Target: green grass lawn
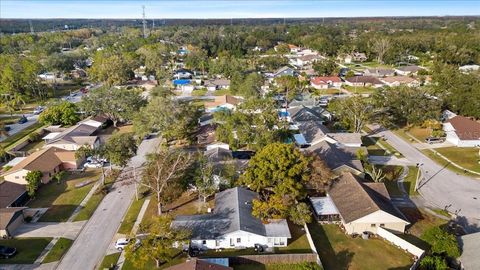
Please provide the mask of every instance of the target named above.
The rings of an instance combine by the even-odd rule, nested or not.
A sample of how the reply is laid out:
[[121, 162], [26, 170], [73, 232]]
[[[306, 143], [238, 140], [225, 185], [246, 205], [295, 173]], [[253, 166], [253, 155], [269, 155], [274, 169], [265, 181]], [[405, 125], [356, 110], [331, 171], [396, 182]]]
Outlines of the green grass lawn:
[[413, 136], [417, 139], [422, 142], [426, 142], [425, 141], [426, 138], [431, 136], [431, 130], [426, 128], [423, 128], [415, 126], [415, 127], [410, 128], [407, 132]]
[[0, 240], [0, 245], [17, 248], [17, 253], [14, 257], [7, 259], [0, 259], [0, 265], [5, 264], [31, 264], [38, 258], [41, 253], [50, 242], [53, 238], [20, 238], [18, 239]]
[[417, 195], [418, 195], [418, 192], [415, 191], [415, 187], [417, 179], [419, 169], [415, 166], [409, 166], [409, 172], [407, 176], [405, 177], [404, 181], [404, 185], [405, 189], [409, 194], [410, 196]]
[[187, 258], [187, 255], [179, 251], [178, 255], [170, 261], [162, 265], [158, 268], [156, 266], [154, 261], [153, 260], [146, 263], [144, 267], [142, 268], [137, 267], [133, 265], [133, 264], [130, 260], [126, 259], [125, 260], [122, 270], [141, 270], [160, 269], [164, 269], [171, 266], [185, 262]]
[[6, 150], [10, 150], [13, 146], [24, 141], [28, 139], [28, 135], [33, 132], [35, 131], [39, 131], [43, 126], [43, 125], [37, 122], [17, 133], [11, 136], [10, 136], [0, 143], [0, 145], [4, 147]]
[[77, 173], [68, 172], [66, 179], [59, 184], [54, 181], [40, 187], [34, 199], [28, 203], [28, 206], [32, 208], [49, 208], [45, 214], [40, 219], [40, 221], [60, 222], [65, 221], [68, 219], [75, 209], [82, 201], [93, 186], [93, 182], [85, 186], [78, 188], [75, 187], [76, 184], [90, 180], [94, 180], [95, 181], [99, 179], [101, 171], [97, 169], [89, 169], [82, 173], [77, 172]]
[[369, 155], [380, 156], [388, 156], [389, 154], [377, 144], [377, 141], [380, 139], [377, 137], [373, 137], [363, 136], [362, 139], [362, 143], [367, 149], [367, 151]]
[[403, 167], [401, 166], [394, 166], [388, 165], [384, 166], [378, 165], [375, 167], [382, 169], [382, 170], [385, 175], [384, 183], [387, 189], [390, 196], [400, 196], [403, 194], [402, 193], [398, 187], [398, 185], [397, 181], [399, 177], [402, 173], [403, 171]]
[[131, 231], [143, 204], [145, 202], [146, 198], [145, 198], [138, 200], [134, 200], [130, 206], [122, 222], [118, 231], [118, 233], [123, 234], [129, 234]]
[[321, 95], [333, 95], [341, 93], [342, 92], [338, 89], [332, 88], [328, 89], [316, 89], [314, 90], [315, 94], [320, 96]]
[[296, 225], [292, 223], [289, 222], [289, 227], [291, 234], [292, 238], [289, 240], [288, 245], [287, 247], [281, 247], [275, 248], [275, 253], [281, 254], [298, 253], [310, 253], [312, 252], [306, 235], [303, 226]]
[[471, 148], [449, 147], [444, 148], [437, 148], [436, 151], [443, 155], [455, 163], [461, 166], [470, 170], [475, 171], [480, 173], [480, 157], [479, 155], [480, 149], [476, 148]]
[[[313, 263], [302, 263], [298, 264], [271, 264], [267, 265], [261, 264], [253, 264], [237, 265], [233, 265], [234, 270], [296, 270], [315, 269], [313, 268], [306, 268], [309, 267], [313, 267], [309, 265], [313, 265], [315, 264]], [[318, 267], [318, 269], [321, 269], [319, 265], [314, 265]]]
[[0, 123], [3, 123], [4, 125], [8, 125], [12, 124], [17, 123], [20, 118], [20, 116], [4, 116], [0, 117]]
[[203, 96], [209, 91], [206, 89], [199, 89], [197, 90], [193, 90], [191, 94], [193, 96]]
[[105, 196], [105, 194], [98, 191], [96, 191], [94, 195], [90, 198], [85, 205], [80, 211], [73, 221], [79, 221], [88, 220], [93, 214]]
[[99, 268], [97, 269], [103, 269], [107, 268], [108, 269], [113, 266], [116, 265], [121, 254], [120, 252], [116, 252], [118, 253], [113, 253], [109, 255], [106, 255], [102, 261], [102, 262]]
[[73, 240], [72, 240], [65, 238], [59, 238], [55, 245], [52, 248], [44, 259], [42, 263], [46, 263], [58, 261], [62, 258], [62, 256], [66, 253], [73, 243]]
[[228, 95], [232, 95], [231, 91], [229, 90], [231, 89], [222, 89], [214, 91], [213, 95], [214, 94], [216, 96]]
[[443, 225], [447, 223], [447, 221], [439, 218], [428, 213], [422, 210], [417, 209], [413, 208], [398, 208], [406, 217], [411, 224], [407, 228], [408, 234], [398, 235], [413, 244], [421, 248], [426, 250], [430, 248], [429, 244], [422, 240], [421, 238], [424, 232], [430, 228], [439, 226]]
[[421, 152], [437, 163], [442, 166], [446, 169], [450, 170], [456, 173], [468, 176], [478, 177], [478, 175], [473, 174], [466, 172], [463, 170], [451, 164], [446, 160], [435, 153], [428, 149], [422, 149]]
[[345, 86], [342, 87], [344, 88], [350, 92], [354, 94], [370, 94], [374, 93], [376, 89], [372, 87], [357, 87], [345, 85]]
[[309, 225], [309, 229], [320, 256], [323, 265], [326, 270], [335, 269], [364, 269], [368, 270], [373, 269], [409, 269], [412, 263], [410, 255], [387, 242], [381, 239], [375, 238], [364, 240], [359, 237], [354, 239], [344, 234], [340, 229], [338, 225], [321, 225], [317, 223], [313, 223]]

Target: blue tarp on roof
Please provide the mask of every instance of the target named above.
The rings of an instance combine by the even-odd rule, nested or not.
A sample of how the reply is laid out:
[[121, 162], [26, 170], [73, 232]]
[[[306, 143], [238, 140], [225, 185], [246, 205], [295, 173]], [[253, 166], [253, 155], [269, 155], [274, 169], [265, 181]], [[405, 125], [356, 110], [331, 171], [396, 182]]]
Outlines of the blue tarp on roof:
[[173, 80], [173, 84], [176, 85], [186, 85], [191, 83], [191, 80], [187, 79], [176, 79], [178, 80]]

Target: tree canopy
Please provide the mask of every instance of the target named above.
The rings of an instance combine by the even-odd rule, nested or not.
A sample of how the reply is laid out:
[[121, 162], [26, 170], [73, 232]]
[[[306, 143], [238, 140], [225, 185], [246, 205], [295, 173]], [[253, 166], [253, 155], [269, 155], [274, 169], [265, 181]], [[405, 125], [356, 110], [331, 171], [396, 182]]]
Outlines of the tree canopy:
[[56, 104], [45, 109], [39, 116], [39, 121], [44, 124], [57, 125], [70, 126], [76, 124], [80, 119], [78, 114], [78, 110], [77, 106], [73, 103], [68, 102], [64, 101]]

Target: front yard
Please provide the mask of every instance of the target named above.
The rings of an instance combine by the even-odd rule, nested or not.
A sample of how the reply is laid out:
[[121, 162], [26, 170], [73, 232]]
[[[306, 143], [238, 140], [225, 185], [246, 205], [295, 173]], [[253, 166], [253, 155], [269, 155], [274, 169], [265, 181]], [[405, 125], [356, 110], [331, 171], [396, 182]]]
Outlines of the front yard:
[[467, 169], [478, 172], [480, 173], [480, 148], [469, 148], [449, 147], [444, 148], [438, 148], [435, 150], [455, 163]]
[[17, 248], [17, 253], [14, 257], [7, 259], [0, 259], [0, 265], [5, 264], [30, 264], [34, 263], [41, 253], [50, 242], [53, 238], [20, 238], [18, 239], [0, 240], [0, 245]]
[[59, 238], [58, 240], [53, 247], [49, 252], [42, 262], [43, 263], [47, 263], [52, 262], [59, 261], [68, 250], [71, 246], [73, 244], [73, 240], [72, 240], [65, 238]]
[[316, 246], [323, 265], [326, 270], [335, 269], [359, 269], [409, 269], [413, 262], [411, 256], [402, 250], [379, 238], [373, 238], [368, 240], [364, 240], [359, 237], [354, 239], [344, 234], [340, 229], [338, 225], [321, 225], [317, 223], [313, 223], [308, 226], [314, 242]]
[[349, 86], [345, 85], [344, 88], [351, 93], [356, 94], [371, 94], [375, 92], [375, 88], [371, 87], [359, 87]]
[[[82, 201], [93, 186], [95, 181], [96, 181], [100, 178], [101, 172], [99, 169], [89, 169], [84, 172], [67, 172], [66, 178], [59, 183], [52, 181], [46, 185], [42, 185], [37, 192], [34, 199], [28, 203], [28, 206], [32, 208], [49, 208], [45, 214], [40, 219], [40, 221], [49, 222], [62, 222], [67, 220], [76, 208]], [[76, 187], [77, 184], [84, 183], [88, 180], [93, 182], [81, 187]]]

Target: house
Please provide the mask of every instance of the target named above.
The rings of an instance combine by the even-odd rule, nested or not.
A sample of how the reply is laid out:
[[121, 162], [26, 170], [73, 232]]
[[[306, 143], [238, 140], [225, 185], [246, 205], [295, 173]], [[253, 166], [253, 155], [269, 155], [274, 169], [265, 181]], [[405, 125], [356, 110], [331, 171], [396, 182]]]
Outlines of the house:
[[458, 115], [449, 119], [443, 123], [443, 129], [446, 134], [446, 141], [450, 142], [458, 147], [475, 147], [480, 146], [480, 123], [463, 116]]
[[464, 73], [467, 73], [480, 70], [480, 65], [472, 64], [473, 65], [468, 65], [460, 66], [459, 69], [461, 71]]
[[348, 172], [360, 177], [364, 177], [364, 170], [363, 166], [361, 162], [357, 156], [358, 151], [360, 151], [364, 148], [354, 147], [350, 147], [344, 146], [337, 144], [333, 144], [327, 141], [323, 141], [307, 148], [306, 151], [313, 152], [326, 161], [327, 166], [336, 174], [340, 174], [344, 172]]
[[170, 267], [166, 268], [166, 270], [233, 270], [233, 268], [208, 261], [210, 259], [202, 259], [192, 258], [192, 259], [184, 263], [175, 265]]
[[226, 79], [212, 79], [214, 80], [209, 80], [205, 82], [204, 86], [210, 91], [213, 91], [221, 89], [228, 89], [230, 86], [230, 80]]
[[215, 101], [211, 102], [207, 102], [205, 103], [205, 107], [207, 112], [215, 112], [221, 110], [227, 109], [229, 110], [233, 110], [235, 109], [237, 105], [241, 103], [241, 99], [228, 95], [224, 95], [222, 96], [217, 96], [215, 97]]
[[10, 207], [8, 208], [0, 208], [0, 238], [6, 237], [10, 237], [12, 236], [14, 231], [22, 224], [23, 224], [24, 218], [23, 210], [27, 208], [25, 207]]
[[285, 66], [280, 68], [274, 73], [272, 74], [273, 78], [277, 78], [283, 76], [294, 76], [295, 74], [295, 73], [294, 69], [287, 66]]
[[331, 115], [329, 115], [329, 112], [322, 108], [316, 107], [307, 107], [303, 105], [295, 107], [294, 107], [287, 110], [289, 118], [288, 116], [287, 120], [291, 122], [296, 123], [309, 122], [311, 121], [321, 123], [326, 120], [330, 120]]
[[418, 71], [422, 70], [424, 68], [414, 65], [411, 65], [407, 66], [402, 66], [395, 68], [395, 72], [399, 75], [405, 76], [412, 75], [417, 75]]
[[480, 249], [480, 231], [475, 233], [469, 234], [461, 236], [459, 240], [459, 244], [462, 251], [462, 255], [458, 258], [461, 263], [461, 269], [466, 270], [475, 270], [480, 269], [480, 256], [478, 256], [478, 252]]
[[207, 145], [212, 143], [215, 142], [215, 133], [217, 126], [214, 124], [205, 124], [207, 125], [200, 126], [196, 134], [197, 139], [197, 143], [200, 145]]
[[193, 71], [187, 69], [181, 68], [177, 70], [174, 73], [173, 77], [176, 79], [191, 79], [193, 77], [194, 73]]
[[306, 121], [302, 122], [296, 122], [299, 130], [306, 140], [309, 145], [314, 146], [319, 143], [324, 141], [346, 147], [361, 147], [362, 142], [360, 133], [334, 133], [330, 132], [328, 128], [319, 121]]
[[29, 199], [27, 194], [25, 185], [13, 182], [8, 181], [4, 181], [0, 183], [0, 208], [14, 207], [21, 206]]
[[365, 62], [368, 58], [365, 53], [355, 52], [352, 55], [352, 60], [355, 62]]
[[406, 227], [409, 223], [397, 210], [393, 205], [384, 183], [368, 183], [362, 182], [350, 173], [347, 172], [342, 174], [336, 179], [327, 193], [338, 211], [344, 229], [347, 234], [361, 234], [366, 231], [376, 234], [379, 227], [398, 232], [403, 233]]
[[289, 48], [291, 53], [297, 53], [301, 51], [302, 50], [301, 47], [295, 46], [297, 45], [289, 44], [288, 43], [288, 48]]
[[100, 144], [100, 137], [92, 135], [103, 125], [104, 122], [93, 119], [87, 119], [71, 127], [66, 129], [61, 132], [53, 132], [42, 138], [45, 142], [44, 148], [55, 147], [67, 150], [74, 151], [78, 150], [81, 147], [86, 145], [92, 148], [97, 148]]
[[342, 84], [342, 80], [338, 77], [334, 76], [328, 76], [324, 77], [315, 77], [311, 79], [311, 86], [316, 89], [321, 89], [336, 88], [340, 88]]
[[345, 84], [354, 87], [371, 87], [378, 88], [383, 86], [383, 84], [378, 78], [370, 76], [354, 76], [345, 79]]
[[56, 79], [56, 75], [54, 73], [50, 72], [46, 73], [43, 73], [38, 75], [38, 76], [40, 79], [49, 81], [50, 80], [54, 80]]
[[308, 65], [310, 65], [321, 59], [322, 59], [322, 57], [316, 54], [308, 54], [293, 58], [295, 59], [291, 59], [291, 63], [296, 66], [301, 67]]
[[393, 69], [381, 68], [370, 68], [364, 70], [364, 75], [367, 76], [380, 77], [380, 78], [384, 77], [393, 76], [395, 75], [395, 71]]
[[256, 243], [270, 247], [286, 247], [291, 236], [286, 219], [270, 220], [267, 224], [252, 215], [252, 201], [260, 196], [255, 192], [251, 191], [243, 187], [237, 187], [225, 190], [215, 195], [215, 207], [212, 213], [186, 216], [180, 215], [176, 217], [172, 223], [172, 228], [186, 228], [192, 232], [190, 245], [203, 249], [237, 248], [252, 248]]
[[392, 87], [400, 86], [401, 85], [405, 85], [411, 87], [416, 87], [420, 86], [420, 82], [416, 79], [411, 77], [403, 76], [394, 76], [390, 77], [380, 78], [380, 82], [381, 81], [386, 85]]
[[352, 59], [352, 55], [348, 54], [342, 54], [336, 57], [337, 61], [347, 64], [348, 64], [352, 63], [353, 57]]
[[77, 169], [81, 163], [75, 156], [75, 152], [55, 147], [48, 147], [35, 152], [1, 175], [7, 181], [23, 185], [27, 184], [25, 178], [28, 173], [34, 171], [41, 171], [43, 175], [41, 182], [45, 184], [48, 183], [55, 174], [63, 170], [70, 170]]

